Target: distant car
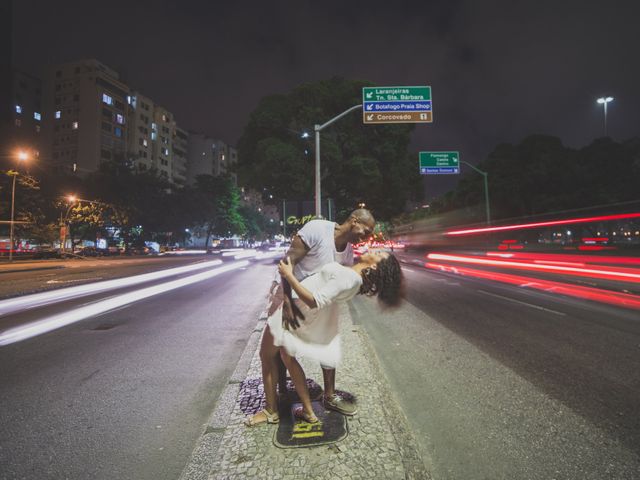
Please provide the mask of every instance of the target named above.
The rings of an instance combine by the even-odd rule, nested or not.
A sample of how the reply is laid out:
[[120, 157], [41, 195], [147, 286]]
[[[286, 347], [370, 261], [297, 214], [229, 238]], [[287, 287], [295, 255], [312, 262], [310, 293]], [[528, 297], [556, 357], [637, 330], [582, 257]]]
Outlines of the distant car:
[[94, 247], [83, 247], [83, 248], [77, 251], [76, 253], [81, 256], [89, 257], [93, 257], [102, 256], [103, 252], [98, 249]]
[[57, 249], [51, 248], [39, 248], [34, 251], [33, 256], [34, 259], [41, 259], [60, 258], [60, 253]]

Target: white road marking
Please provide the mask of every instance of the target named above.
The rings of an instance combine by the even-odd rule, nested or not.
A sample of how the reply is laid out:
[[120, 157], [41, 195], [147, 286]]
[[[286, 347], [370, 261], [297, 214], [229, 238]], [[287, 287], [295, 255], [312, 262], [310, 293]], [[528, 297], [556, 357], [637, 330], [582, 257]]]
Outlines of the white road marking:
[[91, 281], [100, 280], [104, 277], [92, 277], [90, 278], [84, 278], [69, 280], [50, 280], [45, 283], [49, 284], [70, 283], [85, 281]]
[[4, 331], [0, 335], [0, 346], [7, 345], [37, 336], [88, 318], [97, 316], [104, 313], [156, 295], [212, 278], [222, 273], [246, 267], [248, 261], [244, 260], [236, 263], [229, 264], [207, 271], [175, 280], [119, 295], [98, 301], [94, 303], [57, 314]]
[[561, 312], [539, 306], [504, 296], [478, 289], [476, 291], [480, 293], [494, 297], [503, 299], [511, 302], [516, 303], [547, 312], [552, 313], [557, 315], [566, 316], [566, 313]]

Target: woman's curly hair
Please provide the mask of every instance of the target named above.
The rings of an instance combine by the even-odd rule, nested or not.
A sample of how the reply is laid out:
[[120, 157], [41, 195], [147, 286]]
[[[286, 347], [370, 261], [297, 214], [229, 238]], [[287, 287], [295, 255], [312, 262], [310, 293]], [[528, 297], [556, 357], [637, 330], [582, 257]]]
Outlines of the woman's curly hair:
[[362, 275], [363, 282], [359, 293], [369, 296], [377, 296], [382, 303], [387, 306], [397, 306], [404, 296], [403, 282], [403, 274], [399, 263], [394, 255], [390, 254], [387, 258], [382, 259], [377, 265], [377, 269], [369, 268], [363, 270]]

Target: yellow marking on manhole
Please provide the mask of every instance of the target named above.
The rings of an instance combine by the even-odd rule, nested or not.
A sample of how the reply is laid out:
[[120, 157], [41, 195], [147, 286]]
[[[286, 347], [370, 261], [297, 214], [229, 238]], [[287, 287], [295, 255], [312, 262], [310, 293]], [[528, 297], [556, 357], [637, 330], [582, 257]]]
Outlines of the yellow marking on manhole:
[[293, 425], [292, 439], [308, 438], [317, 437], [323, 437], [325, 434], [322, 428], [322, 422], [319, 422], [312, 424], [304, 422], [302, 423], [298, 423]]

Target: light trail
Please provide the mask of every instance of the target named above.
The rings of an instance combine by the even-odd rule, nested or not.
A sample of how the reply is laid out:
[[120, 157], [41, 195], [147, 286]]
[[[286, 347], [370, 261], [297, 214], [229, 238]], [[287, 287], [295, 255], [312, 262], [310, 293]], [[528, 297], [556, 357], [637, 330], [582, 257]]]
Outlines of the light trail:
[[524, 288], [529, 288], [588, 300], [627, 308], [640, 309], [640, 296], [595, 288], [567, 284], [560, 282], [530, 278], [530, 277], [473, 269], [465, 267], [428, 262], [423, 265], [428, 268], [440, 271], [484, 279], [515, 285]]
[[490, 251], [485, 255], [507, 258], [543, 261], [544, 260], [558, 262], [576, 262], [580, 264], [609, 265], [636, 266], [640, 266], [640, 257], [618, 256], [591, 255], [583, 254], [561, 254], [551, 253], [503, 252], [494, 252]]
[[99, 282], [43, 292], [0, 301], [0, 317], [20, 310], [61, 302], [61, 301], [133, 285], [212, 267], [222, 264], [222, 260], [214, 260], [206, 262], [168, 269], [134, 276]]
[[478, 257], [459, 255], [453, 255], [434, 253], [426, 255], [429, 260], [441, 260], [462, 263], [528, 270], [533, 271], [540, 271], [579, 276], [604, 279], [618, 281], [640, 283], [640, 273], [634, 269], [627, 269], [608, 267], [593, 266], [589, 268], [583, 268], [568, 266], [553, 265], [515, 261], [499, 260]]
[[249, 262], [245, 260], [191, 276], [120, 295], [62, 313], [47, 317], [34, 322], [4, 331], [0, 335], [0, 347], [31, 338], [106, 312], [156, 295], [212, 278], [220, 274], [248, 266]]
[[627, 219], [640, 218], [640, 213], [630, 213], [626, 214], [621, 214], [570, 219], [521, 224], [510, 225], [494, 227], [486, 227], [445, 232], [445, 235], [452, 236], [478, 234], [501, 231], [507, 231], [549, 226], [564, 225], [602, 221], [607, 221]]

